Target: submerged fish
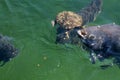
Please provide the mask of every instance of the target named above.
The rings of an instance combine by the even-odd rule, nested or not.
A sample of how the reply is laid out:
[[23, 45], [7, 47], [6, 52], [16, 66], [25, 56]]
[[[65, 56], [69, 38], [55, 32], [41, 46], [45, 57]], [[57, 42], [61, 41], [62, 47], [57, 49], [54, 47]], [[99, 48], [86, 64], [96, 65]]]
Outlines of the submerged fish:
[[2, 66], [7, 62], [11, 60], [13, 58], [18, 54], [18, 48], [17, 50], [11, 42], [12, 38], [8, 37], [9, 36], [4, 36], [0, 34], [0, 66]]
[[98, 13], [99, 14], [101, 12], [102, 0], [92, 0], [92, 1], [87, 7], [83, 8], [79, 11], [78, 12], [66, 11], [61, 12], [57, 15], [55, 20], [53, 21], [52, 22], [53, 27], [54, 26], [58, 24], [59, 26], [65, 29], [72, 29], [76, 27], [83, 28], [83, 24], [84, 25], [90, 22], [94, 21]]
[[[120, 66], [120, 26], [115, 24], [107, 24], [103, 25], [99, 26], [101, 27], [94, 26], [88, 27], [77, 31], [79, 36], [80, 36], [81, 42], [89, 49], [91, 58], [91, 62], [94, 63], [95, 63], [95, 59], [94, 56], [92, 56], [93, 51], [94, 52], [97, 58], [101, 61], [105, 60], [103, 59], [113, 58], [114, 58], [114, 59], [113, 63], [118, 64], [116, 65]], [[84, 34], [85, 33], [87, 34]]]

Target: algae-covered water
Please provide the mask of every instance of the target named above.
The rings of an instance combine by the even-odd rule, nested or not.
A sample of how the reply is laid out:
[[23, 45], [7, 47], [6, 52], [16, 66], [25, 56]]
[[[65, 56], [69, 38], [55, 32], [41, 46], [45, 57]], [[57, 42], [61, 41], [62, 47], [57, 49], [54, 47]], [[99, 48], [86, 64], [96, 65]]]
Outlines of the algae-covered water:
[[[80, 48], [79, 46], [71, 45], [69, 44], [65, 45], [55, 44], [55, 39], [56, 33], [55, 29], [51, 25], [50, 21], [55, 18], [55, 15], [61, 11], [66, 10], [77, 11], [86, 6], [92, 0], [0, 0], [0, 32], [1, 34], [13, 37], [15, 42], [16, 47], [18, 47], [20, 51], [19, 55], [9, 62], [2, 67], [0, 67], [0, 80], [119, 80], [120, 78], [120, 69], [116, 66], [103, 70], [99, 67], [100, 65], [99, 63], [95, 64], [91, 64], [88, 57], [88, 53]], [[97, 25], [111, 23], [115, 22], [116, 24], [120, 24], [120, 0], [103, 0], [103, 2], [102, 13], [97, 17], [96, 21], [87, 25]]]

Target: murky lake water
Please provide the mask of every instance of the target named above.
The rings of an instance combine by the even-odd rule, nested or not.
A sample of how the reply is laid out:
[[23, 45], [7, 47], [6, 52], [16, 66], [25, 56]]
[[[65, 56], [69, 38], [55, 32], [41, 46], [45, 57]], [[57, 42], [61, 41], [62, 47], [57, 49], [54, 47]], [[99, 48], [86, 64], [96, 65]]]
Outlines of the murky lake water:
[[[56, 31], [55, 30], [50, 23], [51, 20], [54, 19], [56, 14], [64, 10], [77, 11], [86, 6], [91, 1], [89, 0], [0, 0], [0, 33], [13, 37], [15, 41], [16, 46], [20, 49], [20, 54], [11, 61], [2, 67], [0, 67], [0, 80], [119, 80], [120, 78], [120, 69], [116, 66], [109, 68], [105, 70], [100, 69], [99, 65], [101, 65], [99, 63], [95, 64], [96, 65], [91, 64], [88, 57], [88, 53], [83, 50], [77, 46], [73, 45], [57, 45], [53, 42], [55, 42]], [[104, 0], [102, 9], [102, 13], [97, 17], [96, 21], [87, 25], [97, 25], [111, 23], [115, 22], [116, 24], [120, 24], [120, 7], [119, 0]]]

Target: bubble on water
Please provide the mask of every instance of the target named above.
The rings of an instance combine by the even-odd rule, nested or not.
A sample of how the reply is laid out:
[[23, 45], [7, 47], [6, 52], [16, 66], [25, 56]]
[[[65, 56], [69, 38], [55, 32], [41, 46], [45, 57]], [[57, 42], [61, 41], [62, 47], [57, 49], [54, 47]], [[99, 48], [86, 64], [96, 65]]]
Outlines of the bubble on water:
[[44, 55], [43, 60], [47, 60], [47, 57], [45, 56]]
[[40, 67], [40, 64], [37, 64], [37, 67]]

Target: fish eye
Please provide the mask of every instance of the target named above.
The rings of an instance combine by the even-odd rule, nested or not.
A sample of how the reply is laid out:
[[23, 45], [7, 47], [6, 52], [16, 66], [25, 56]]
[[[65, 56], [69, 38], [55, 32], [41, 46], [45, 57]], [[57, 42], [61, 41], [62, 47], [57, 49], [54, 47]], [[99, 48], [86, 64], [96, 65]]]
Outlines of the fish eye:
[[96, 36], [94, 34], [90, 34], [89, 37], [89, 39], [94, 40], [96, 39]]

